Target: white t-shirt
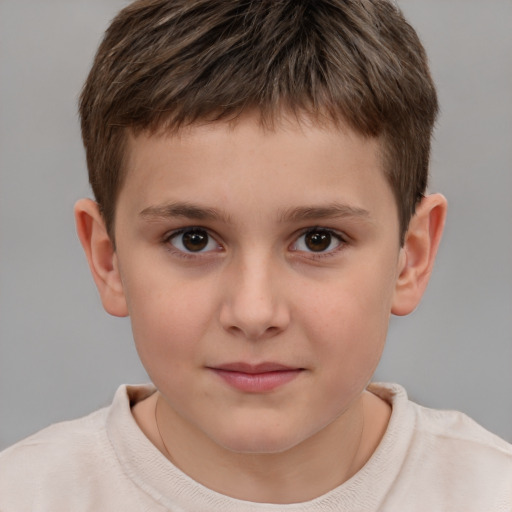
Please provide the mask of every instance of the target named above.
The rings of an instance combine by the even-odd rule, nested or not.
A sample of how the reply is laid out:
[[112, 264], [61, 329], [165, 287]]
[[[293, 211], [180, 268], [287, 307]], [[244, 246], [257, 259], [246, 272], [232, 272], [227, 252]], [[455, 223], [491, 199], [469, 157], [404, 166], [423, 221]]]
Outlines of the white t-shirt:
[[178, 469], [145, 437], [132, 416], [130, 406], [154, 392], [153, 386], [123, 386], [119, 388], [111, 406], [78, 420], [55, 424], [9, 448], [0, 454], [0, 511], [5, 512], [80, 512], [84, 511], [133, 512], [153, 511], [194, 512], [326, 512], [512, 512], [512, 446], [482, 428], [462, 413], [427, 409], [408, 400], [405, 390], [397, 385], [372, 384], [368, 389], [392, 404], [392, 414], [387, 430], [376, 451], [364, 467], [348, 481], [324, 495], [304, 503], [278, 505], [247, 502], [224, 496], [197, 483]]

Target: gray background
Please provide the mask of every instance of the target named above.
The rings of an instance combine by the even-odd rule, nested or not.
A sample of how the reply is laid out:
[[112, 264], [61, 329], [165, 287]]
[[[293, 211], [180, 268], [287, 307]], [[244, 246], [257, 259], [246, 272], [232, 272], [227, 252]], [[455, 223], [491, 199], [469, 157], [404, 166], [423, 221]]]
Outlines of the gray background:
[[[82, 415], [109, 402], [118, 384], [147, 380], [134, 350], [128, 320], [109, 317], [102, 309], [73, 228], [72, 209], [75, 199], [89, 194], [76, 112], [77, 96], [102, 33], [124, 0], [0, 0], [0, 443], [0, 449], [50, 423]], [[512, 200], [512, 2], [508, 0], [404, 0], [399, 3], [420, 34], [428, 50], [443, 106], [433, 151], [431, 191], [442, 191], [450, 201], [449, 219], [434, 275], [421, 307], [408, 318], [392, 318], [388, 344], [376, 378], [401, 382], [415, 400], [436, 408], [457, 408], [512, 442]]]

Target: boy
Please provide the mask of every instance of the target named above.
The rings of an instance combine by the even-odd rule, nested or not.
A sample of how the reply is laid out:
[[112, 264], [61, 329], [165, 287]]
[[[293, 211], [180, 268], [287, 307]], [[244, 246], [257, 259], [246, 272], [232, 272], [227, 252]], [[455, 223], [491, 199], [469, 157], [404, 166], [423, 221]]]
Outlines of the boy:
[[75, 422], [53, 426], [4, 452], [0, 459], [0, 509], [5, 510], [463, 510], [510, 510], [512, 506], [512, 448], [459, 414], [431, 411], [410, 403], [400, 386], [368, 385], [383, 348], [390, 313], [404, 316], [416, 307], [426, 286], [442, 231], [447, 204], [441, 195], [425, 196], [430, 139], [438, 104], [421, 43], [395, 7], [385, 1], [315, 2], [234, 2], [144, 0], [130, 5], [113, 20], [82, 93], [80, 111], [91, 181], [97, 202], [82, 200], [76, 206], [77, 228], [105, 309], [113, 315], [130, 316], [138, 353], [155, 386], [120, 387], [111, 407]]

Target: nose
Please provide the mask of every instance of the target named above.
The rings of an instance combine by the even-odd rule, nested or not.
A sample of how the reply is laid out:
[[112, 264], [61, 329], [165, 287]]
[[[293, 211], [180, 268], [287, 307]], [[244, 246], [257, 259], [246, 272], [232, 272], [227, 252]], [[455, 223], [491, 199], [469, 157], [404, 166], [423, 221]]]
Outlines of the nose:
[[220, 322], [223, 328], [232, 334], [254, 341], [270, 338], [284, 331], [290, 322], [290, 311], [285, 299], [278, 269], [273, 267], [267, 258], [254, 256], [245, 259], [238, 265], [233, 265], [225, 281], [227, 283], [223, 295], [223, 300], [220, 313]]

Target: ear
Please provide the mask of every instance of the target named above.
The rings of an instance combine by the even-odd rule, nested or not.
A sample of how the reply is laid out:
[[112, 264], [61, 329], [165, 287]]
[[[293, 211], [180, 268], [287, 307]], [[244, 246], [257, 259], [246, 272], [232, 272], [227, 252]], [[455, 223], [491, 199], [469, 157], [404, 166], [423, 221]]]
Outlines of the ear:
[[417, 207], [414, 215], [411, 219], [405, 238], [404, 246], [401, 248], [399, 274], [396, 283], [391, 312], [396, 315], [406, 315], [410, 313], [417, 307], [426, 288], [431, 274], [435, 258], [443, 232], [447, 208], [447, 200], [440, 194], [433, 194], [423, 198]]
[[86, 255], [91, 272], [99, 292], [104, 309], [112, 315], [121, 317], [128, 316], [128, 311], [121, 278], [119, 271], [116, 253], [112, 242], [107, 232], [103, 218], [99, 210], [97, 203], [89, 199], [81, 199], [75, 205], [74, 210], [77, 233]]

